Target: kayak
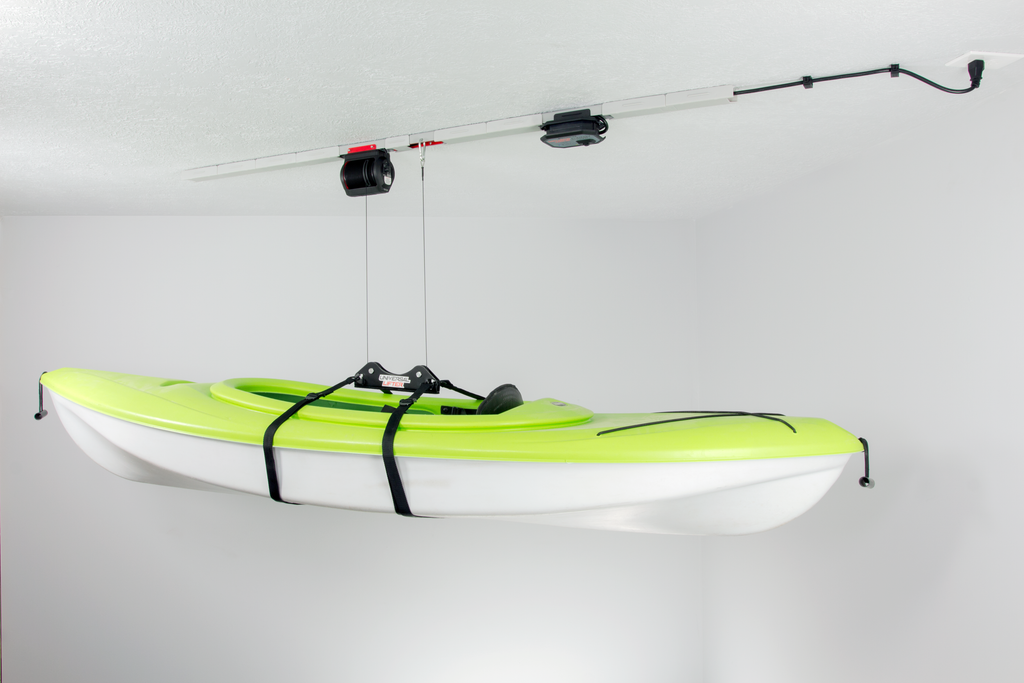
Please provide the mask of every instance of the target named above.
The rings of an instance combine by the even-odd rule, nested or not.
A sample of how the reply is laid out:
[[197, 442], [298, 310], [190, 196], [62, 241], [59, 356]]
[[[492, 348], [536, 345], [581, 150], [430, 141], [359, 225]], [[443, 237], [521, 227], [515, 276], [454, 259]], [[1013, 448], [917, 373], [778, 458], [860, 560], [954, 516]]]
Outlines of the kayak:
[[[102, 467], [129, 480], [205, 491], [240, 492], [287, 502], [371, 512], [400, 512], [408, 516], [486, 518], [583, 528], [671, 534], [732, 535], [764, 531], [792, 520], [815, 505], [835, 482], [849, 458], [867, 448], [855, 436], [826, 420], [764, 413], [698, 411], [669, 413], [601, 414], [552, 398], [523, 401], [514, 385], [503, 385], [485, 398], [416, 395], [405, 399], [389, 390], [408, 391], [409, 376], [382, 373], [375, 390], [249, 377], [206, 383], [70, 368], [45, 373], [39, 382], [49, 390], [61, 422], [77, 445]], [[396, 484], [408, 509], [399, 509]]]

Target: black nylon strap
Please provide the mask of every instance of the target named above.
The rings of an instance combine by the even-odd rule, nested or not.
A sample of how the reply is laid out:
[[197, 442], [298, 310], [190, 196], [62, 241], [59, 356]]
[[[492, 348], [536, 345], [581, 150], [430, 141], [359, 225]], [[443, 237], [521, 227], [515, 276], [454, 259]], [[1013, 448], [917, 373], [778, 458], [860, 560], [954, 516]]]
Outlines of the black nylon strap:
[[263, 440], [263, 447], [269, 492], [272, 499], [278, 502], [293, 504], [283, 500], [280, 495], [280, 488], [273, 446], [274, 437], [278, 429], [301, 409], [307, 405], [332, 393], [345, 386], [354, 382], [356, 378], [353, 376], [323, 391], [308, 394], [301, 400], [293, 405], [270, 424], [265, 432]]
[[401, 400], [397, 409], [391, 413], [385, 429], [382, 441], [382, 453], [394, 508], [396, 513], [408, 517], [417, 517], [410, 509], [396, 461], [394, 450], [394, 440], [401, 420], [408, 410], [422, 395], [428, 386], [422, 385], [408, 397]]
[[[382, 407], [382, 412], [390, 413], [382, 439], [382, 454], [395, 512], [403, 516], [418, 517], [411, 511], [398, 468], [394, 450], [394, 441], [401, 420], [414, 403], [426, 392], [436, 393], [439, 385], [477, 400], [483, 400], [484, 397], [457, 387], [447, 380], [439, 381], [428, 370], [430, 381], [425, 381], [407, 398], [401, 400], [397, 409], [387, 405]], [[321, 392], [311, 393], [293, 405], [270, 424], [264, 434], [263, 446], [269, 493], [273, 500], [288, 504], [296, 504], [282, 500], [273, 446], [274, 437], [279, 428], [305, 406], [333, 393], [339, 389], [360, 380], [360, 374], [358, 373]], [[390, 389], [378, 387], [384, 393], [391, 394]]]

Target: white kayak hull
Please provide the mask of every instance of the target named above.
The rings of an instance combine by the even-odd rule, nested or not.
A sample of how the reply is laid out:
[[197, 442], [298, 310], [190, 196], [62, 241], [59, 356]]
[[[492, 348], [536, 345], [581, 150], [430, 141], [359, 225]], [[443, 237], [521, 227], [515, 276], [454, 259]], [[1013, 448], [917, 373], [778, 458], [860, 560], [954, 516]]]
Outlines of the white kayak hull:
[[[477, 517], [562, 526], [668, 534], [723, 535], [749, 534], [777, 527], [800, 515], [818, 502], [835, 482], [853, 452], [816, 456], [724, 461], [657, 463], [554, 463], [396, 457], [412, 513], [426, 517]], [[262, 446], [182, 434], [134, 423], [96, 412], [53, 394], [58, 415], [75, 442], [96, 462], [114, 474], [133, 481], [210, 491], [230, 491], [269, 497]], [[395, 513], [381, 456], [284, 448], [275, 449], [282, 498], [290, 502], [370, 512]]]

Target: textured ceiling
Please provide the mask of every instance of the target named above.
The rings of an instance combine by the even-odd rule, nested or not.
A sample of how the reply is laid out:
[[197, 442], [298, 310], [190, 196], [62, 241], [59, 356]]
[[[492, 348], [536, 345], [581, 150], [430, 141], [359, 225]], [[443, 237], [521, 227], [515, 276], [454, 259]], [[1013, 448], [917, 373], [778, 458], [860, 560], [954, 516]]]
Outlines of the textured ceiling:
[[[0, 9], [0, 214], [362, 214], [362, 201], [343, 197], [334, 163], [200, 182], [180, 180], [178, 172], [194, 167], [611, 100], [723, 84], [747, 86], [888, 65], [894, 61], [945, 83], [966, 86], [966, 73], [941, 65], [969, 49], [1024, 53], [1024, 4], [1017, 0], [819, 0], [743, 0], [559, 3], [525, 0], [512, 3], [294, 0], [209, 3], [190, 0], [72, 2], [5, 0]], [[589, 149], [551, 150], [527, 135], [432, 148], [428, 154], [428, 213], [439, 215], [560, 215], [583, 218], [675, 219], [702, 215], [863, 151], [867, 147], [913, 130], [922, 120], [950, 115], [1024, 84], [1024, 61], [986, 75], [981, 91], [965, 96], [945, 95], [909, 79], [882, 76], [741, 97], [737, 104], [613, 121], [608, 141]], [[399, 215], [419, 213], [418, 159], [412, 154], [397, 155], [397, 189], [387, 196], [371, 198], [372, 213]]]

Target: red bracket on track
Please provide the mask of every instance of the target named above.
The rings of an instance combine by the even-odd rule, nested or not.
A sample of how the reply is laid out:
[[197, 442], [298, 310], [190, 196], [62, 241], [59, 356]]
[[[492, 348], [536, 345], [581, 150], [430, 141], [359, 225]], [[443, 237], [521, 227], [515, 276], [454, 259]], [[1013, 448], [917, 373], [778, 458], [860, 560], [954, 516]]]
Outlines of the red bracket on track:
[[[423, 147], [438, 145], [443, 144], [443, 141], [426, 141], [422, 143]], [[408, 148], [415, 149], [420, 147], [421, 143], [410, 144]]]
[[348, 154], [352, 154], [360, 152], [376, 150], [377, 146], [375, 143], [367, 145], [349, 148], [347, 152]]

